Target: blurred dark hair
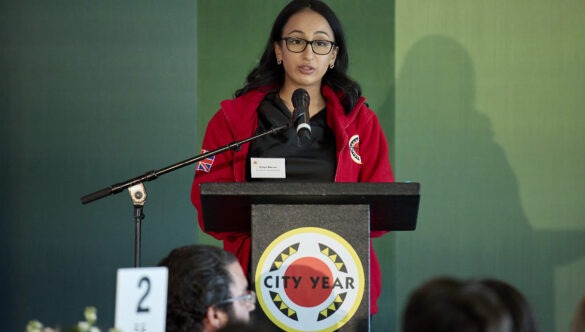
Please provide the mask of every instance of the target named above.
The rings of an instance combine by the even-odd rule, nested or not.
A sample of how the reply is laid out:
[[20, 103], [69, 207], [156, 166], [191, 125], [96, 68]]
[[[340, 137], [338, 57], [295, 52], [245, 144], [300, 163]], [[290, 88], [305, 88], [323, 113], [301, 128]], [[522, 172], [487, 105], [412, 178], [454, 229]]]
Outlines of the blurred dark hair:
[[512, 331], [511, 317], [506, 308], [501, 302], [496, 293], [488, 287], [480, 283], [460, 281], [452, 278], [443, 277], [430, 280], [419, 287], [410, 295], [403, 315], [402, 332], [445, 332], [449, 331], [468, 332], [505, 332]]
[[511, 285], [500, 280], [492, 279], [484, 279], [476, 281], [482, 284], [494, 291], [502, 302], [507, 308], [511, 316], [513, 324], [513, 331], [518, 332], [536, 332], [537, 330], [536, 323], [531, 308], [523, 294]]
[[351, 79], [346, 73], [348, 68], [349, 60], [344, 32], [341, 23], [331, 8], [321, 1], [317, 0], [294, 0], [284, 7], [275, 20], [269, 37], [259, 63], [248, 75], [245, 86], [235, 92], [235, 97], [240, 96], [252, 90], [264, 87], [269, 87], [270, 91], [276, 91], [280, 89], [284, 83], [284, 79], [285, 75], [283, 66], [277, 65], [274, 47], [275, 42], [281, 42], [283, 28], [286, 24], [291, 16], [307, 8], [308, 8], [324, 17], [328, 22], [334, 34], [335, 43], [338, 48], [334, 69], [329, 68], [323, 78], [322, 83], [331, 86], [334, 91], [341, 92], [343, 96], [341, 101], [347, 114], [351, 111], [361, 96], [361, 88], [358, 83]]
[[[191, 245], [173, 249], [158, 265], [168, 267], [168, 281], [166, 332], [193, 331], [201, 331], [207, 308], [230, 297], [229, 287], [232, 282], [227, 266], [237, 261], [234, 255], [218, 247], [206, 245]], [[231, 303], [229, 308], [225, 310], [231, 310]]]
[[583, 297], [580, 301], [575, 311], [571, 324], [571, 332], [585, 332], [585, 297]]

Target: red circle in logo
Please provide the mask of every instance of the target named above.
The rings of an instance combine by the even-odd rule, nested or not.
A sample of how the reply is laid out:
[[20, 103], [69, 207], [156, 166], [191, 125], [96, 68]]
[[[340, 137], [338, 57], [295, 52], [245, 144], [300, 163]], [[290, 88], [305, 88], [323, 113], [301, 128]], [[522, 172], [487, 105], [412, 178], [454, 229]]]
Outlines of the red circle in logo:
[[288, 266], [284, 275], [288, 279], [285, 291], [288, 297], [299, 306], [308, 307], [313, 307], [320, 304], [328, 298], [331, 293], [334, 282], [332, 273], [327, 265], [319, 259], [314, 257], [303, 257], [298, 259]]

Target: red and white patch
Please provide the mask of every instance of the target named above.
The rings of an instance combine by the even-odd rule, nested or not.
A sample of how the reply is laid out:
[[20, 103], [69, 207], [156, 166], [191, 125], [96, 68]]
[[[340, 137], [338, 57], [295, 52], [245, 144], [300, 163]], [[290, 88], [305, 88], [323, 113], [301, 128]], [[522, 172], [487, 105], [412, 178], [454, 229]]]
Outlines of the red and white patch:
[[351, 157], [354, 162], [361, 165], [362, 163], [361, 157], [359, 154], [359, 145], [360, 141], [359, 136], [358, 134], [352, 136], [349, 140], [349, 144], [350, 154]]

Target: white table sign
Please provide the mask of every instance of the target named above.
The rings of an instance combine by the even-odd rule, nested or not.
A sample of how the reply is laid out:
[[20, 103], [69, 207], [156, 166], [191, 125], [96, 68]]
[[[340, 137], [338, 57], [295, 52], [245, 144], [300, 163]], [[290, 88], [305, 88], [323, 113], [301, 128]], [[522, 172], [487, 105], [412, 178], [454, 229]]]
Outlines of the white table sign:
[[168, 276], [168, 269], [165, 267], [149, 267], [145, 268], [126, 268], [118, 269], [117, 274], [116, 300], [115, 313], [115, 327], [124, 332], [165, 332]]

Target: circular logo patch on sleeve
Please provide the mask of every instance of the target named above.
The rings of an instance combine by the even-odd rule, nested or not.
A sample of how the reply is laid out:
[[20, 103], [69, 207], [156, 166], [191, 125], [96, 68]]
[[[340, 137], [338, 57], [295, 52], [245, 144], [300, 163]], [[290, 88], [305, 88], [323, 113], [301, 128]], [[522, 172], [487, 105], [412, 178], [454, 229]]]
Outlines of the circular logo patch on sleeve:
[[336, 233], [318, 227], [305, 227], [292, 230], [281, 235], [269, 245], [260, 258], [255, 275], [256, 290], [259, 303], [270, 320], [279, 327], [287, 331], [336, 331], [351, 319], [357, 310], [363, 297], [365, 286], [365, 280], [363, 266], [356, 252], [348, 242]]
[[359, 135], [356, 134], [351, 137], [348, 144], [349, 145], [350, 153], [352, 160], [356, 163], [361, 165], [362, 163], [361, 157], [359, 154], [359, 144], [360, 142]]

